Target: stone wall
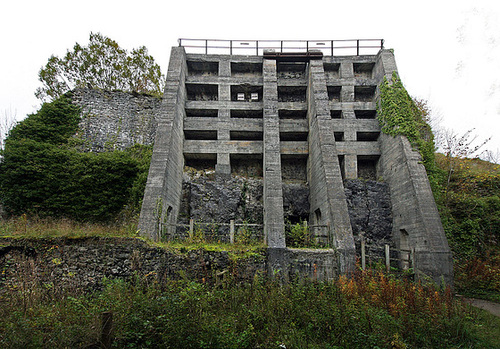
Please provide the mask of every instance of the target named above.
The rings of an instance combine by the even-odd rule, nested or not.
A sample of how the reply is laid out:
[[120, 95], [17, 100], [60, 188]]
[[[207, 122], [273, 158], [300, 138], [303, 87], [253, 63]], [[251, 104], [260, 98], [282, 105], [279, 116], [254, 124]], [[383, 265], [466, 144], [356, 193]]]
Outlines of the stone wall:
[[161, 282], [165, 280], [187, 279], [202, 282], [212, 283], [224, 275], [231, 277], [237, 282], [251, 282], [256, 274], [267, 275], [274, 275], [278, 272], [287, 279], [303, 277], [321, 280], [332, 279], [338, 275], [333, 250], [305, 250], [287, 249], [285, 252], [286, 264], [274, 272], [269, 249], [263, 249], [259, 252], [233, 257], [226, 251], [210, 251], [203, 249], [192, 250], [178, 249], [166, 249], [149, 245], [142, 240], [133, 238], [83, 238], [23, 239], [1, 238], [0, 243], [0, 292], [7, 287], [32, 287], [39, 285], [55, 290], [72, 289], [86, 292], [101, 289], [105, 278], [129, 279], [136, 275]]
[[122, 150], [132, 146], [137, 143], [151, 146], [154, 142], [157, 124], [156, 116], [161, 104], [161, 98], [141, 94], [116, 91], [104, 91], [93, 89], [74, 89], [72, 93], [72, 102], [82, 108], [82, 119], [80, 123], [80, 130], [78, 135], [83, 141], [83, 149], [87, 151], [98, 152], [113, 150], [117, 149]]

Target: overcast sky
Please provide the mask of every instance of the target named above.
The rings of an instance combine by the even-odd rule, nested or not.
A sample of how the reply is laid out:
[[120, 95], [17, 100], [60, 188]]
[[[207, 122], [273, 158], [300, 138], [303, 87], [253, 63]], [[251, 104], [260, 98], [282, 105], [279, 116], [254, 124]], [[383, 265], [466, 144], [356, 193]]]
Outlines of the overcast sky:
[[163, 70], [167, 70], [170, 48], [177, 45], [177, 38], [258, 39], [283, 39], [318, 40], [380, 38], [385, 39], [385, 46], [394, 50], [400, 76], [411, 95], [428, 100], [435, 114], [442, 119], [441, 126], [462, 133], [473, 127], [480, 138], [493, 137], [487, 147], [495, 152], [500, 148], [500, 22], [500, 0], [453, 1], [443, 0], [398, 1], [370, 0], [343, 1], [331, 0], [323, 1], [309, 0], [305, 1], [241, 0], [220, 1], [92, 0], [81, 1], [55, 0], [17, 0], [1, 2], [0, 10], [0, 118], [6, 114], [15, 115], [18, 120], [37, 110], [40, 104], [33, 94], [39, 85], [38, 72], [52, 54], [62, 57], [76, 42], [86, 46], [90, 32], [99, 32], [117, 41], [120, 46], [128, 50], [145, 45]]

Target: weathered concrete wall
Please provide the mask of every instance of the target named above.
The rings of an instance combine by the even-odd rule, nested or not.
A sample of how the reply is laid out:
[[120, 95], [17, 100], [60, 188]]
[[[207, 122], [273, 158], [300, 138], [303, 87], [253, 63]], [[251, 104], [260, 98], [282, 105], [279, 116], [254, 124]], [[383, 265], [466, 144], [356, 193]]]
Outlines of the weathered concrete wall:
[[355, 264], [355, 249], [342, 180], [342, 178], [331, 121], [326, 82], [324, 73], [323, 62], [318, 60], [311, 60], [309, 70], [309, 82], [308, 93], [309, 107], [308, 111], [309, 129], [308, 179], [310, 188], [311, 221], [316, 225], [328, 225], [330, 229], [327, 233], [338, 253], [340, 268], [341, 273], [348, 273], [354, 270]]
[[84, 151], [100, 152], [114, 150], [122, 150], [136, 144], [153, 145], [155, 137], [157, 124], [157, 116], [162, 102], [161, 98], [141, 94], [116, 91], [104, 91], [93, 89], [74, 89], [72, 93], [72, 102], [82, 108], [80, 127], [78, 137], [83, 140], [82, 146]]
[[166, 85], [163, 102], [158, 115], [158, 124], [156, 137], [139, 222], [139, 230], [143, 235], [158, 239], [160, 232], [160, 223], [176, 223], [179, 211], [180, 200], [182, 192], [182, 176], [184, 164], [183, 147], [184, 138], [183, 125], [185, 114], [186, 89], [185, 84], [187, 69], [185, 53], [183, 47], [173, 47], [171, 53]]

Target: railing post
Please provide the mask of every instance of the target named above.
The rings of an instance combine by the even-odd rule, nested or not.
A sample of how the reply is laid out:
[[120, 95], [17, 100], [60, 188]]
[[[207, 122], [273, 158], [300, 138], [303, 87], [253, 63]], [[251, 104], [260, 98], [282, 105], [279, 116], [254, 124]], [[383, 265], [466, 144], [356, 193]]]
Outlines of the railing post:
[[234, 244], [235, 230], [235, 225], [234, 220], [230, 220], [230, 234], [229, 236], [231, 245], [232, 244]]
[[280, 44], [280, 53], [284, 52], [283, 51], [283, 42], [281, 39]]
[[230, 40], [230, 55], [232, 55], [232, 40]]
[[357, 40], [357, 56], [359, 56], [359, 52], [360, 46], [359, 48], [360, 45], [359, 44], [360, 40]]
[[331, 42], [331, 56], [333, 56], [333, 39]]
[[363, 234], [361, 237], [361, 262], [362, 270], [365, 270], [366, 266], [366, 252], [365, 247], [366, 249], [365, 242], [365, 238]]
[[259, 47], [258, 43], [258, 39], [256, 42], [256, 55], [258, 56], [259, 55], [258, 52], [258, 45]]
[[390, 270], [390, 248], [388, 244], [385, 244], [385, 263], [387, 272], [391, 271]]
[[194, 235], [194, 220], [191, 218], [189, 222], [189, 238], [192, 239]]
[[205, 54], [208, 54], [208, 40], [205, 40]]
[[384, 39], [381, 39], [381, 49], [385, 48], [384, 47]]

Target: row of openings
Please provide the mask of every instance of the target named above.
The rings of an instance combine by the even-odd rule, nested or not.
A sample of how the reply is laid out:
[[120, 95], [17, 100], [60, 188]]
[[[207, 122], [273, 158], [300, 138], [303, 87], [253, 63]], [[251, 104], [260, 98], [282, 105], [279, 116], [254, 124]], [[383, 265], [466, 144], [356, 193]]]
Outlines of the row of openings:
[[[353, 63], [353, 69], [354, 77], [361, 78], [366, 78], [370, 79], [373, 78], [373, 75], [375, 64], [374, 62], [365, 62], [363, 63]], [[340, 77], [340, 63], [324, 63], [324, 70], [327, 77], [337, 79]]]
[[[217, 140], [217, 130], [185, 130], [184, 135], [186, 140]], [[263, 132], [253, 131], [230, 131], [230, 140], [249, 141], [263, 141]], [[280, 132], [280, 141], [308, 141], [308, 132]], [[373, 142], [378, 140], [380, 133], [378, 132], [356, 132], [356, 141]], [[344, 132], [334, 132], [335, 141], [340, 142], [345, 140], [344, 136]]]
[[[278, 62], [277, 67], [277, 71], [278, 77], [286, 79], [291, 78], [305, 78], [307, 64], [304, 62]], [[193, 61], [187, 61], [188, 75], [191, 76], [219, 76], [219, 62]], [[262, 76], [263, 64], [256, 62], [231, 62], [230, 66], [231, 72], [231, 76], [238, 77]]]
[[[184, 136], [186, 140], [217, 140], [217, 130], [184, 130]], [[263, 141], [263, 132], [253, 131], [230, 131], [230, 140], [241, 141]], [[308, 136], [308, 132], [280, 132], [280, 141], [307, 141]]]
[[[214, 84], [186, 84], [187, 99], [190, 101], [217, 101], [219, 98], [218, 85]], [[240, 101], [255, 102], [262, 101], [263, 90], [263, 86], [243, 85], [232, 85], [230, 88], [230, 95], [231, 101]], [[307, 90], [306, 86], [278, 86], [278, 102], [306, 102]], [[354, 102], [371, 102], [375, 99], [376, 86], [354, 86]], [[341, 94], [342, 86], [327, 86], [328, 99], [333, 102], [342, 102]]]
[[[373, 102], [375, 97], [376, 90], [376, 86], [354, 86], [354, 102]], [[327, 86], [327, 89], [329, 100], [333, 102], [342, 102], [341, 94], [342, 86]]]
[[[263, 118], [263, 109], [230, 109], [230, 118], [256, 118], [260, 119]], [[218, 118], [218, 109], [185, 109], [186, 117]], [[280, 119], [306, 119], [307, 115], [307, 110], [279, 109], [278, 114]], [[377, 114], [376, 110], [354, 110], [355, 119], [375, 119]], [[331, 110], [330, 113], [332, 119], [343, 119], [343, 114], [342, 110]]]
[[[193, 76], [219, 76], [219, 62], [193, 61], [187, 60], [188, 75]], [[303, 62], [278, 62], [277, 67], [278, 78], [304, 78], [307, 70], [307, 63]], [[239, 77], [246, 76], [261, 76], [262, 72], [263, 64], [258, 62], [231, 62], [230, 66], [231, 72], [231, 76]], [[373, 78], [373, 74], [375, 62], [361, 62], [359, 63], [353, 63], [353, 72], [355, 77], [366, 78]], [[340, 63], [324, 63], [324, 70], [327, 75], [334, 78], [338, 78], [340, 74]]]
[[[263, 173], [263, 154], [230, 154], [230, 165], [232, 174], [249, 176], [262, 177]], [[307, 155], [281, 155], [282, 180], [294, 180], [307, 181]], [[191, 167], [201, 171], [208, 171], [215, 170], [217, 162], [217, 154], [212, 153], [210, 154], [184, 154], [185, 160], [185, 166]]]

